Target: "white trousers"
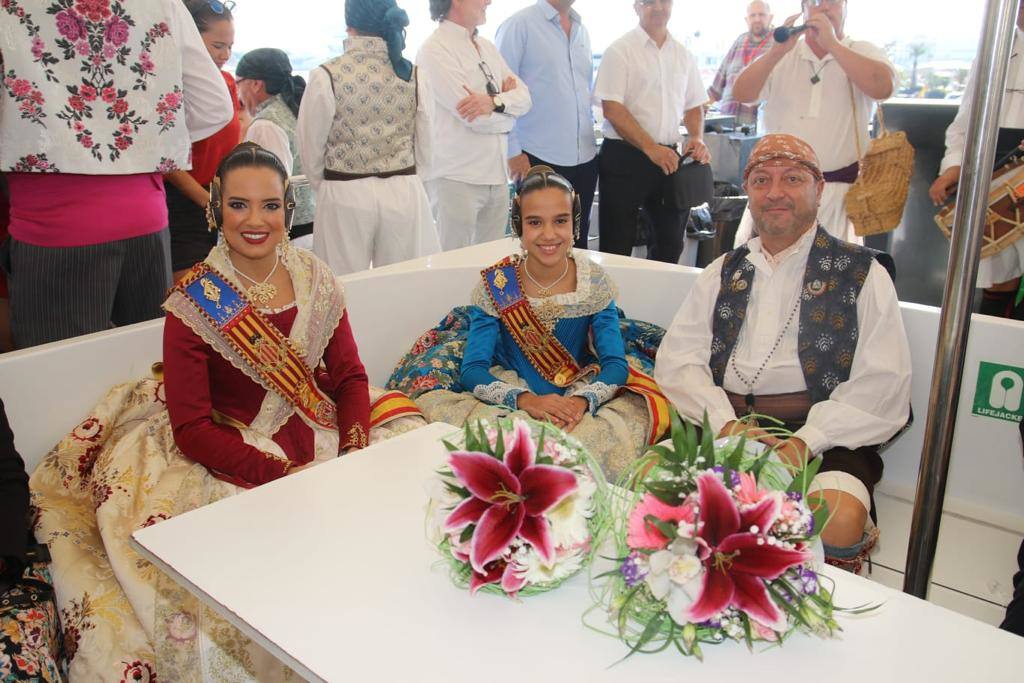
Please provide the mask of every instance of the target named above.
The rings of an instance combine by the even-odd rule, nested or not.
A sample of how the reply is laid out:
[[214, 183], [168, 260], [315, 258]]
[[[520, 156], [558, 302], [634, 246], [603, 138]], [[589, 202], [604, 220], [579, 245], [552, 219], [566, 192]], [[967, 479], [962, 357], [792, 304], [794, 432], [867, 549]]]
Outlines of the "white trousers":
[[442, 249], [447, 251], [504, 238], [509, 213], [509, 191], [507, 185], [478, 185], [442, 178], [425, 181], [426, 190], [429, 197], [431, 210], [436, 221]]
[[977, 279], [977, 288], [988, 288], [994, 285], [1012, 280], [1024, 275], [1024, 239], [1019, 239], [995, 255], [980, 260]]
[[440, 252], [440, 245], [426, 194], [418, 175], [385, 177], [345, 181], [323, 181], [318, 190], [313, 239], [313, 252], [326, 262], [336, 274], [341, 275], [399, 262]]
[[[845, 209], [845, 197], [851, 185], [847, 183], [826, 183], [823, 192], [818, 211], [818, 222], [832, 235], [840, 239], [856, 244], [862, 245], [864, 241], [862, 237], [856, 235], [852, 224], [848, 219]], [[735, 237], [734, 247], [739, 247], [754, 236], [754, 224], [752, 216], [748, 207], [745, 211]]]

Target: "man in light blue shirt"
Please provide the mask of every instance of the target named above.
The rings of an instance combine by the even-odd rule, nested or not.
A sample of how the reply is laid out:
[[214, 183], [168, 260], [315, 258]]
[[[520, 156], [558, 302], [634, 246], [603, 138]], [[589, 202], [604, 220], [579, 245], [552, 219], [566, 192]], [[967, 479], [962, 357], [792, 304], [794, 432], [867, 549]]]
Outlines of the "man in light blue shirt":
[[514, 14], [499, 27], [496, 36], [496, 45], [510, 68], [529, 88], [533, 101], [532, 109], [517, 120], [509, 138], [509, 169], [511, 178], [517, 182], [523, 178], [530, 166], [541, 164], [548, 165], [572, 183], [580, 197], [583, 211], [580, 235], [575, 246], [587, 249], [590, 213], [598, 178], [597, 149], [591, 100], [593, 58], [589, 35], [578, 13], [571, 9], [574, 0], [538, 0], [536, 4]]

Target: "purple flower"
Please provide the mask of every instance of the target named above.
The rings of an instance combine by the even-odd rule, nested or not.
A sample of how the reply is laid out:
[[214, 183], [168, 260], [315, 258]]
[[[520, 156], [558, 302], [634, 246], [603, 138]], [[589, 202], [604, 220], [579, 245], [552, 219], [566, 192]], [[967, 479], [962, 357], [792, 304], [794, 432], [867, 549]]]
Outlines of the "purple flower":
[[126, 43], [129, 37], [129, 27], [127, 23], [115, 15], [106, 21], [105, 28], [104, 39], [115, 46], [120, 46]]
[[637, 585], [643, 581], [649, 572], [647, 560], [639, 552], [632, 552], [623, 563], [620, 569], [627, 587], [631, 588]]
[[85, 29], [84, 24], [78, 16], [66, 10], [58, 13], [55, 17], [59, 33], [65, 38], [71, 41], [75, 41], [85, 36]]
[[803, 567], [799, 570], [798, 576], [803, 592], [808, 595], [812, 595], [817, 593], [819, 588], [818, 577], [816, 573], [810, 569]]

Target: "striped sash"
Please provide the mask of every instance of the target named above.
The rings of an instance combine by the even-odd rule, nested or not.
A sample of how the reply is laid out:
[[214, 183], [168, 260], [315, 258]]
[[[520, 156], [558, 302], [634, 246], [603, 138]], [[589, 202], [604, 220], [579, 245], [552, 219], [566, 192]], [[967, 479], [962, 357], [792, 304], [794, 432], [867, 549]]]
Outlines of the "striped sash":
[[287, 337], [258, 311], [230, 282], [207, 263], [203, 262], [196, 265], [174, 289], [179, 292], [200, 312], [212, 331], [223, 339], [237, 352], [268, 388], [282, 397], [310, 419], [322, 427], [337, 429], [337, 415], [335, 403], [319, 389], [310, 370]]

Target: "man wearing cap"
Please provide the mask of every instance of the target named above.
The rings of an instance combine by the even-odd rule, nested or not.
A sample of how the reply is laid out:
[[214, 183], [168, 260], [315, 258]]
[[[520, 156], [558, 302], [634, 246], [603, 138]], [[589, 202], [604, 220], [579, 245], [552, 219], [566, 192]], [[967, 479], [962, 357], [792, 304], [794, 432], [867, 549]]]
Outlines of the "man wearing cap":
[[[826, 183], [819, 213], [819, 221], [826, 230], [838, 238], [861, 244], [864, 240], [855, 234], [845, 210], [846, 193], [857, 178], [860, 159], [867, 150], [869, 142], [869, 126], [875, 102], [885, 100], [892, 94], [895, 84], [895, 69], [882, 49], [866, 41], [854, 41], [844, 34], [847, 0], [802, 0], [803, 20], [807, 29], [783, 42], [776, 42], [768, 52], [745, 68], [733, 85], [732, 98], [745, 103], [763, 102], [764, 130], [769, 133], [788, 133], [805, 139], [821, 161]], [[734, 242], [738, 246], [750, 238], [753, 223], [748, 211], [741, 223]], [[793, 15], [784, 24], [791, 27], [800, 15]]]
[[[817, 156], [806, 142], [792, 136], [778, 134], [765, 136], [752, 151], [743, 179], [758, 237], [714, 261], [697, 278], [658, 351], [654, 379], [683, 416], [699, 424], [705, 412], [716, 435], [741, 433], [775, 448], [782, 459], [792, 462], [811, 456], [822, 458], [815, 499], [824, 499], [834, 516], [822, 535], [828, 561], [856, 572], [878, 536], [870, 520], [873, 488], [881, 478], [883, 465], [878, 448], [899, 433], [909, 419], [911, 368], [909, 350], [894, 286], [885, 263], [892, 264], [889, 256], [839, 240], [821, 228], [817, 215], [824, 184]], [[749, 415], [755, 413], [781, 420], [794, 435], [782, 440], [767, 435]]]

